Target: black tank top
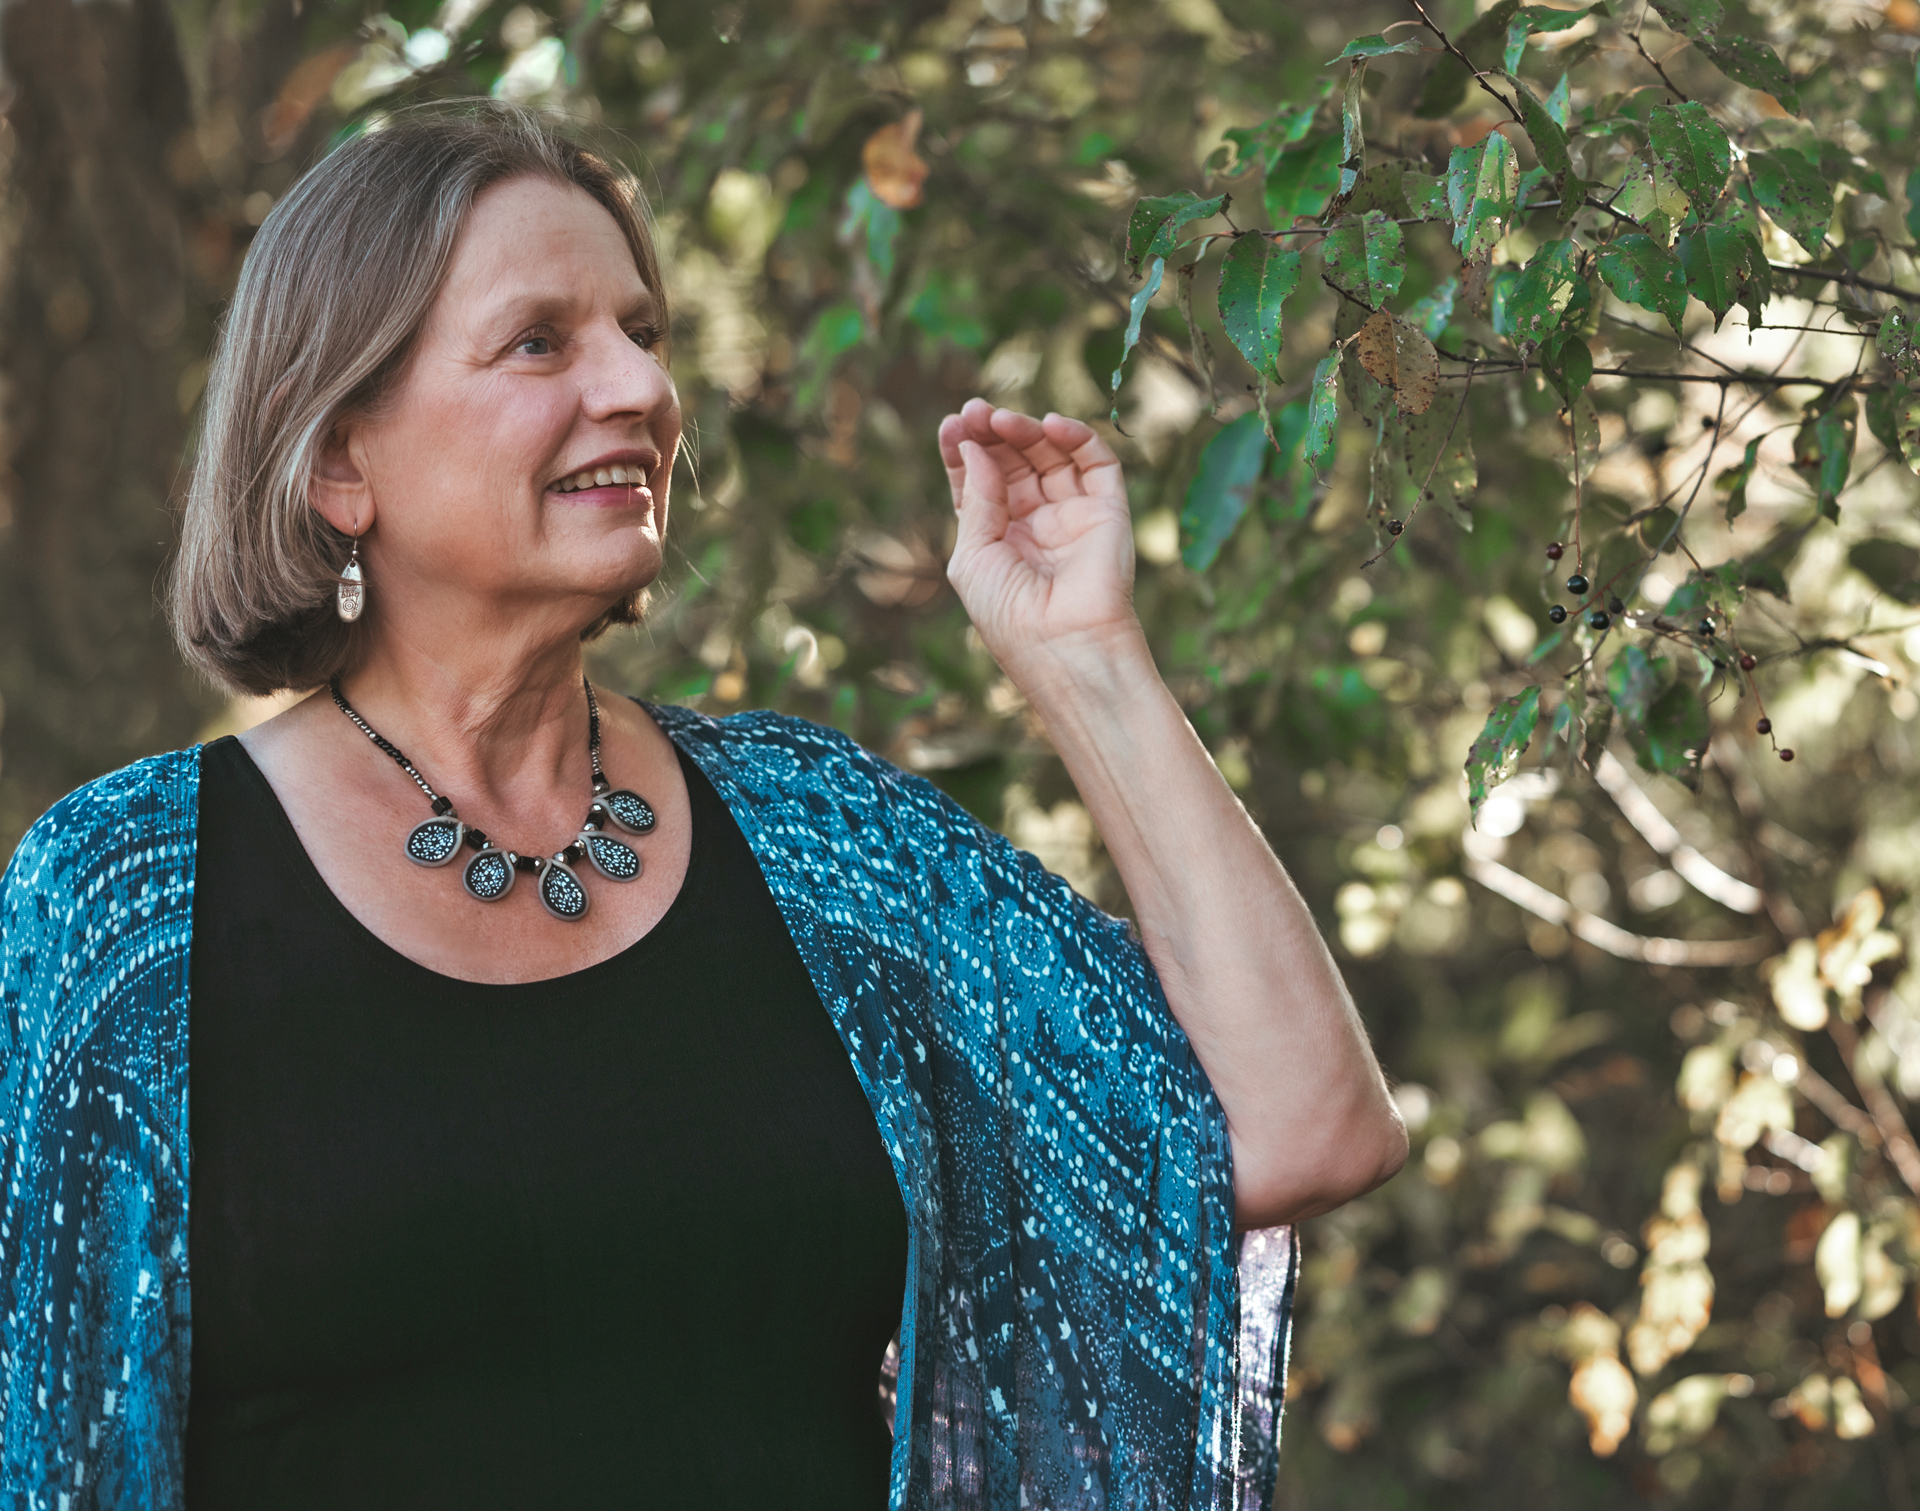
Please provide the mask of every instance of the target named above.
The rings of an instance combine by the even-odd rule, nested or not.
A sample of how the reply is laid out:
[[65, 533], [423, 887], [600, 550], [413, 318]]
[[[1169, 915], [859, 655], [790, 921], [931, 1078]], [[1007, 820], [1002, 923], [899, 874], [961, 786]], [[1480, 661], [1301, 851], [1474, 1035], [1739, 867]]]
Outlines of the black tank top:
[[887, 1505], [890, 1444], [877, 1397], [882, 1354], [900, 1319], [907, 1253], [905, 1210], [871, 1110], [740, 831], [704, 775], [682, 754], [694, 825], [684, 887], [656, 928], [620, 955], [560, 980], [511, 985], [464, 984], [408, 961], [359, 925], [322, 883], [264, 778], [235, 739], [203, 751], [190, 1012], [192, 1366], [186, 1472], [191, 1511], [676, 1507], [853, 1511]]

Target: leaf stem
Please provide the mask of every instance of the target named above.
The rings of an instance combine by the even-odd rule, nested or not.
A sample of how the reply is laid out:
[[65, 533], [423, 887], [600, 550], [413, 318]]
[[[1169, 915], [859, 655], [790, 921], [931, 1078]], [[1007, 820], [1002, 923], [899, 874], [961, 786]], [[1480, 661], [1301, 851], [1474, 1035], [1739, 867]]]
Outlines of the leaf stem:
[[1433, 33], [1445, 49], [1458, 60], [1483, 91], [1500, 103], [1506, 110], [1513, 121], [1525, 128], [1524, 119], [1513, 103], [1487, 83], [1482, 71], [1478, 70], [1462, 51], [1431, 18], [1421, 0], [1409, 0], [1425, 27]]

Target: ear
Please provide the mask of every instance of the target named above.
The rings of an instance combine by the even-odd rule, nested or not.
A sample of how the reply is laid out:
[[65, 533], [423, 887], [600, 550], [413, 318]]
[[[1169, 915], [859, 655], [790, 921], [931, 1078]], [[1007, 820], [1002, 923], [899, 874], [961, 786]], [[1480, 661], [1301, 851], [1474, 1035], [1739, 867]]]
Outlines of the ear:
[[337, 424], [322, 446], [309, 482], [308, 501], [332, 527], [350, 536], [360, 537], [373, 525], [375, 512], [371, 485], [356, 425], [347, 420]]

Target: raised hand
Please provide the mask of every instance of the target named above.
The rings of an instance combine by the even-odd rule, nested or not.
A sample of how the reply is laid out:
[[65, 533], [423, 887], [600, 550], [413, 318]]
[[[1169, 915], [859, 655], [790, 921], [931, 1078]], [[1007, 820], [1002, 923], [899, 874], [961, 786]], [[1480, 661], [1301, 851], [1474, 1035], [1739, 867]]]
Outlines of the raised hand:
[[1053, 413], [1040, 420], [975, 399], [941, 422], [939, 440], [958, 516], [958, 535], [947, 572], [985, 643], [1017, 683], [1025, 663], [1137, 645], [1141, 634], [1132, 607], [1134, 556], [1130, 516], [1120, 464], [1091, 426]]

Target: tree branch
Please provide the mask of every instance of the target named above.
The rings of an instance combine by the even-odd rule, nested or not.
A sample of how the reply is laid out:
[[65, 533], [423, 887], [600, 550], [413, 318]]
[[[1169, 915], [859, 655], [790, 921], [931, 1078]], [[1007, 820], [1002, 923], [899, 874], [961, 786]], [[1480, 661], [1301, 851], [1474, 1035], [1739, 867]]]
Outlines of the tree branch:
[[1525, 128], [1524, 119], [1514, 104], [1487, 83], [1481, 71], [1477, 69], [1458, 46], [1452, 42], [1431, 18], [1420, 0], [1410, 0], [1422, 23], [1462, 65], [1483, 91], [1500, 103], [1507, 111], [1513, 121]]

